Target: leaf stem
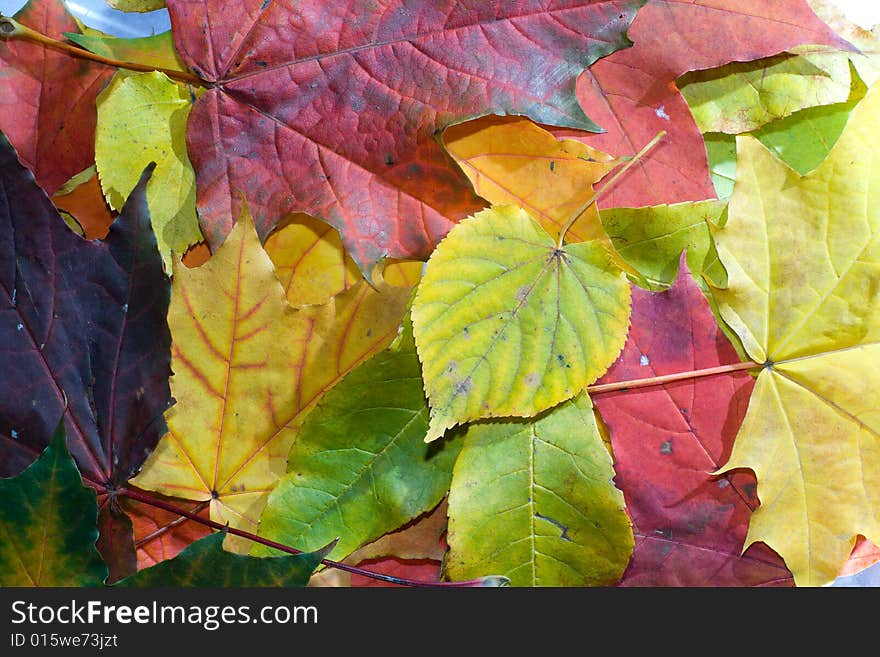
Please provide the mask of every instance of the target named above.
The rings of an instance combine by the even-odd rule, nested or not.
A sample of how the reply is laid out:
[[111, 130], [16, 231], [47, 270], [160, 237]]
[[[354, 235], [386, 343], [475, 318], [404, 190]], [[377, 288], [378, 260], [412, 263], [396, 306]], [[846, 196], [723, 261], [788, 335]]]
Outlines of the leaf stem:
[[762, 364], [751, 361], [739, 362], [710, 368], [637, 379], [588, 386], [586, 390], [592, 395], [624, 390], [660, 385], [690, 379], [716, 375], [763, 367]]
[[667, 134], [666, 131], [660, 131], [634, 156], [627, 161], [625, 165], [621, 168], [597, 191], [588, 198], [573, 214], [560, 231], [557, 243], [557, 248], [562, 249], [564, 242], [564, 238], [568, 231], [575, 222], [590, 206], [596, 202], [603, 193], [607, 190], [650, 150], [654, 146]]
[[[245, 538], [265, 546], [290, 554], [301, 554], [302, 551], [248, 532], [205, 518], [169, 503], [153, 498], [138, 491], [127, 488], [119, 488], [116, 492], [120, 495], [181, 516], [220, 531], [225, 530], [231, 534]], [[498, 578], [487, 577], [464, 581], [452, 582], [433, 582], [404, 579], [364, 569], [324, 558], [321, 563], [327, 566], [374, 579], [405, 586], [415, 587], [464, 588], [484, 586], [488, 580]]]
[[[136, 549], [140, 548], [158, 538], [172, 529], [189, 520], [184, 516], [179, 516], [169, 523], [158, 528], [146, 536], [136, 541], [134, 545]], [[190, 510], [190, 513], [198, 514], [209, 506], [211, 501], [207, 500], [200, 503]]]
[[34, 42], [78, 58], [87, 59], [110, 66], [143, 72], [158, 71], [175, 80], [201, 86], [206, 84], [204, 80], [192, 74], [179, 71], [132, 62], [117, 60], [101, 56], [65, 42], [51, 38], [23, 25], [11, 18], [0, 14], [0, 39], [15, 39]]

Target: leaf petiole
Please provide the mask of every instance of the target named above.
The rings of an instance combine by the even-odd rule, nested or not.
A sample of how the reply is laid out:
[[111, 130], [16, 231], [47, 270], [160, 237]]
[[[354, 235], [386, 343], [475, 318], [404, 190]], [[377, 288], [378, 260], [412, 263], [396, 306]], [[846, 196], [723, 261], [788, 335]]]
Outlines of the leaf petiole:
[[666, 131], [660, 131], [635, 155], [629, 158], [624, 166], [617, 171], [602, 187], [591, 196], [576, 210], [560, 231], [557, 243], [557, 248], [562, 250], [564, 242], [564, 238], [568, 231], [578, 218], [592, 205], [596, 202], [603, 193], [607, 190], [650, 150], [654, 146], [667, 134]]
[[[229, 526], [200, 516], [194, 513], [128, 488], [120, 488], [116, 492], [120, 495], [169, 512], [173, 513], [217, 530], [224, 530], [231, 534], [242, 537], [271, 548], [290, 554], [300, 554], [302, 551], [246, 531]], [[409, 580], [371, 571], [328, 559], [324, 559], [321, 563], [327, 566], [346, 571], [350, 573], [399, 585], [424, 588], [464, 588], [488, 586], [496, 586], [500, 584], [506, 584], [508, 578], [497, 576], [489, 576], [466, 581], [448, 582], [436, 582]]]
[[53, 39], [22, 24], [10, 17], [0, 14], [0, 39], [8, 40], [10, 39], [28, 41], [63, 52], [71, 56], [90, 60], [110, 66], [143, 72], [159, 71], [172, 79], [200, 86], [205, 86], [206, 82], [193, 74], [131, 62], [116, 60], [92, 53], [84, 49], [59, 40]]

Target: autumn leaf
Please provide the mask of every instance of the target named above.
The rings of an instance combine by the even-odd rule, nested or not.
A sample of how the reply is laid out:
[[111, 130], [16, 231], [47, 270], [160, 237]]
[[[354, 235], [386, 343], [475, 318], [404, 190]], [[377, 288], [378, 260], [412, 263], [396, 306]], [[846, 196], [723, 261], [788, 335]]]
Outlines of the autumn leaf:
[[688, 73], [678, 79], [677, 83], [701, 132], [721, 132], [731, 134], [749, 132], [806, 108], [844, 102], [848, 98], [850, 90], [850, 76], [849, 53], [826, 47], [801, 46], [777, 56], [745, 63], [738, 62], [716, 69]]
[[625, 341], [630, 309], [629, 285], [602, 245], [593, 241], [559, 247], [533, 217], [517, 206], [502, 206], [480, 212], [457, 225], [432, 254], [416, 293], [412, 313], [415, 336], [431, 413], [427, 442], [439, 438], [448, 428], [474, 419], [502, 416], [531, 416], [571, 398], [604, 373], [618, 355]]
[[74, 587], [100, 585], [107, 575], [107, 568], [95, 546], [99, 534], [96, 526], [98, 510], [94, 491], [84, 487], [76, 466], [67, 449], [63, 424], [59, 424], [48, 445], [37, 459], [21, 474], [0, 480], [0, 496], [3, 500], [0, 510], [0, 533], [4, 537], [0, 545], [0, 587], [34, 586]]
[[160, 72], [135, 74], [117, 73], [108, 86], [97, 98], [98, 121], [96, 130], [95, 161], [102, 189], [111, 208], [118, 209], [137, 180], [138, 172], [151, 161], [156, 163], [154, 174], [147, 186], [146, 194], [154, 231], [167, 268], [170, 269], [171, 253], [183, 254], [188, 247], [202, 239], [196, 214], [195, 175], [186, 152], [185, 129], [192, 101], [190, 92]]
[[105, 494], [99, 496], [98, 513], [98, 535], [97, 548], [104, 559], [108, 573], [105, 580], [106, 584], [111, 584], [137, 571], [137, 556], [134, 540], [134, 533], [132, 520], [119, 505], [118, 499], [114, 496]]
[[63, 33], [67, 39], [87, 50], [100, 56], [122, 62], [139, 64], [167, 72], [172, 71], [187, 73], [186, 65], [181, 61], [175, 50], [172, 32], [168, 31], [146, 37], [122, 38], [100, 33], [90, 29], [88, 34]]
[[[288, 457], [288, 471], [271, 493], [260, 520], [260, 536], [306, 551], [339, 539], [331, 555], [336, 561], [346, 557], [366, 543], [400, 527], [438, 504], [449, 489], [453, 466], [462, 442], [453, 438], [438, 446], [425, 444], [429, 413], [421, 383], [421, 370], [408, 318], [402, 332], [389, 349], [376, 355], [342, 379], [307, 416]], [[274, 553], [257, 544], [251, 554], [263, 555]]]
[[188, 128], [188, 146], [197, 173], [199, 213], [204, 233], [214, 248], [221, 243], [240, 207], [238, 194], [243, 192], [263, 239], [288, 212], [301, 211], [321, 218], [340, 230], [346, 249], [367, 276], [381, 257], [423, 259], [456, 222], [481, 206], [431, 135], [451, 124], [489, 113], [525, 115], [537, 122], [580, 129], [596, 129], [575, 99], [575, 77], [602, 56], [631, 44], [624, 33], [643, 0], [565, 0], [550, 7], [536, 0], [508, 3], [414, 1], [380, 6], [358, 1], [335, 7], [323, 2], [269, 3], [253, 0], [233, 6], [219, 1], [171, 0], [168, 4], [178, 53], [188, 66], [211, 85], [193, 109]]
[[749, 61], [781, 53], [799, 45], [827, 45], [851, 51], [851, 46], [832, 31], [812, 12], [805, 0], [785, 0], [769, 3], [758, 0], [697, 0], [686, 2], [651, 0], [639, 12], [629, 31], [634, 47], [613, 53], [593, 64], [579, 80], [578, 97], [585, 110], [606, 132], [581, 138], [592, 146], [608, 153], [631, 153], [663, 129], [668, 135], [647, 160], [600, 200], [600, 207], [634, 207], [710, 199], [714, 196], [704, 152], [703, 140], [687, 106], [674, 81], [685, 72], [713, 68], [735, 61]]
[[126, 12], [137, 12], [144, 13], [161, 9], [165, 6], [165, 0], [106, 0], [107, 4], [111, 7], [118, 10]]
[[[212, 530], [205, 525], [168, 511], [130, 498], [121, 498], [119, 502], [132, 523], [138, 570], [151, 566], [177, 555], [190, 544], [210, 534]], [[150, 496], [155, 499], [178, 506], [186, 511], [208, 518], [208, 504], [166, 497], [151, 491]]]
[[[788, 165], [803, 175], [809, 172], [821, 163], [840, 136], [852, 110], [865, 95], [867, 88], [858, 74], [852, 71], [850, 92], [846, 101], [803, 109], [783, 118], [764, 125], [750, 133]], [[728, 199], [732, 193], [736, 172], [736, 149], [735, 136], [719, 133], [708, 133], [704, 135], [713, 182], [719, 198]]]
[[305, 586], [317, 565], [326, 557], [328, 549], [302, 554], [260, 558], [231, 553], [224, 550], [223, 545], [226, 534], [225, 530], [200, 539], [194, 542], [173, 558], [147, 568], [117, 583], [115, 587], [208, 587], [212, 588], [271, 587], [296, 587]]
[[[781, 559], [761, 543], [742, 551], [751, 511], [757, 506], [754, 475], [744, 471], [718, 476], [711, 474], [729, 455], [737, 429], [745, 412], [753, 381], [747, 371], [733, 371], [646, 387], [592, 393], [595, 405], [608, 428], [615, 457], [615, 482], [624, 494], [635, 537], [635, 548], [619, 586], [792, 586], [792, 578]], [[738, 356], [720, 329], [701, 290], [691, 276], [683, 255], [681, 269], [673, 286], [664, 292], [633, 291], [633, 320], [625, 350], [597, 386], [738, 364]]]
[[[520, 205], [536, 218], [551, 236], [558, 237], [560, 230], [593, 195], [593, 185], [619, 164], [619, 160], [573, 139], [557, 140], [552, 134], [528, 120], [516, 117], [488, 117], [446, 128], [443, 134], [443, 144], [471, 182], [477, 194], [493, 205]], [[597, 208], [593, 203], [568, 229], [566, 239], [571, 242], [593, 239], [607, 239], [602, 231]]]
[[88, 174], [83, 181], [75, 181], [77, 175], [69, 181], [52, 196], [52, 201], [62, 216], [71, 219], [65, 223], [73, 230], [87, 239], [104, 239], [118, 214], [108, 206], [102, 192], [95, 167], [93, 165], [81, 173]]
[[650, 290], [658, 291], [669, 288], [677, 278], [681, 253], [686, 252], [688, 268], [699, 276], [707, 269], [718, 278], [722, 278], [722, 272], [716, 272], [712, 269], [715, 251], [710, 232], [709, 225], [719, 225], [726, 207], [726, 202], [713, 200], [636, 208], [613, 208], [602, 211], [602, 223], [616, 250], [625, 261], [640, 274]]
[[[0, 76], [0, 129], [19, 152], [23, 163], [34, 173], [38, 183], [48, 194], [52, 194], [71, 177], [92, 165], [94, 160], [95, 99], [115, 69], [93, 62], [82, 61], [41, 45], [24, 41], [0, 38], [0, 60], [3, 72]], [[31, 0], [13, 16], [17, 22], [50, 37], [58, 38], [65, 32], [79, 31], [74, 20], [60, 0]], [[6, 36], [13, 23], [3, 21], [1, 35]]]
[[0, 211], [0, 288], [3, 299], [0, 329], [4, 375], [0, 407], [0, 463], [3, 474], [15, 474], [36, 457], [47, 444], [59, 417], [64, 417], [70, 450], [86, 481], [115, 486], [125, 482], [136, 471], [165, 430], [162, 414], [171, 402], [168, 385], [170, 341], [166, 320], [170, 288], [151, 230], [143, 191], [151, 171], [148, 167], [104, 241], [86, 241], [67, 228], [45, 194], [35, 184], [30, 173], [20, 163], [6, 139], [0, 140], [0, 190], [7, 201]]
[[339, 233], [329, 224], [304, 214], [298, 214], [285, 219], [265, 240], [264, 247], [275, 265], [277, 275], [284, 288], [287, 301], [295, 307], [323, 304], [338, 294], [354, 286], [362, 277], [355, 263], [345, 252]]
[[880, 256], [878, 248], [878, 171], [870, 162], [879, 144], [875, 127], [880, 119], [880, 94], [872, 88], [854, 110], [839, 140], [821, 165], [803, 177], [789, 168], [751, 137], [737, 137], [738, 171], [726, 226], [715, 234], [719, 256], [728, 272], [728, 288], [715, 291], [722, 317], [740, 337], [752, 361], [764, 363], [729, 461], [720, 469], [749, 468], [757, 474], [760, 506], [753, 515], [745, 545], [763, 540], [783, 557], [799, 586], [831, 583], [848, 557], [859, 534], [876, 543], [880, 540], [880, 500], [877, 496], [880, 473], [877, 448], [880, 426], [871, 391], [878, 387]]
[[512, 586], [601, 586], [616, 583], [626, 567], [632, 551], [632, 531], [621, 493], [612, 482], [614, 473], [612, 457], [596, 423], [589, 397], [582, 395], [534, 419], [518, 421], [490, 421], [468, 425], [463, 447], [455, 466], [449, 498], [449, 552], [446, 562], [447, 576], [452, 580], [473, 578], [488, 571], [509, 577]]
[[[175, 260], [169, 322], [173, 339], [171, 388], [177, 403], [167, 412], [168, 432], [132, 483], [142, 488], [185, 499], [210, 502], [212, 520], [254, 532], [269, 492], [285, 470], [287, 454], [305, 415], [327, 389], [333, 386], [344, 374], [389, 343], [396, 334], [411, 292], [405, 288], [381, 287], [378, 293], [364, 283], [322, 305], [295, 310], [287, 301], [271, 260], [261, 245], [247, 211], [224, 243], [200, 268], [188, 269]], [[248, 551], [251, 545], [244, 540], [230, 535], [229, 544]]]

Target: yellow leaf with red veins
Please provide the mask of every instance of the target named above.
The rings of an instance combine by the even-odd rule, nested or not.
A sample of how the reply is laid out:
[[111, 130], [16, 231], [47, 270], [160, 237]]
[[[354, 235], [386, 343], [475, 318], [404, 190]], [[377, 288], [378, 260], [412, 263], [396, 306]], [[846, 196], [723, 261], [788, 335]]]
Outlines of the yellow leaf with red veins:
[[320, 304], [355, 285], [361, 278], [360, 271], [352, 259], [346, 255], [338, 231], [328, 224], [305, 214], [299, 213], [289, 217], [266, 238], [265, 249], [274, 263], [289, 304], [297, 307]]
[[[619, 159], [571, 139], [559, 139], [525, 118], [492, 116], [456, 125], [445, 130], [443, 138], [445, 147], [471, 181], [477, 194], [493, 205], [519, 205], [533, 215], [550, 235], [556, 238], [561, 228], [593, 194], [593, 186], [619, 163]], [[595, 239], [607, 240], [599, 219], [597, 207], [594, 203], [573, 225], [566, 235], [567, 241], [574, 242]]]
[[[289, 217], [267, 237], [264, 247], [275, 265], [278, 277], [285, 291], [288, 302], [295, 307], [320, 304], [358, 284], [362, 277], [358, 267], [345, 251], [338, 231], [328, 224], [303, 213], [297, 213]], [[418, 282], [424, 263], [419, 261], [393, 260], [385, 263], [382, 269], [382, 279], [389, 285], [401, 287], [413, 287]]]
[[[143, 488], [194, 501], [210, 501], [210, 519], [255, 533], [267, 496], [285, 470], [287, 454], [308, 409], [347, 372], [390, 343], [397, 333], [411, 290], [379, 283], [375, 289], [362, 281], [324, 304], [295, 309], [287, 300], [273, 262], [260, 243], [250, 215], [245, 211], [228, 238], [212, 257], [198, 268], [188, 269], [175, 259], [169, 323], [172, 335], [172, 394], [177, 403], [165, 413], [169, 429], [132, 483]], [[247, 551], [252, 546], [230, 535], [226, 548]]]

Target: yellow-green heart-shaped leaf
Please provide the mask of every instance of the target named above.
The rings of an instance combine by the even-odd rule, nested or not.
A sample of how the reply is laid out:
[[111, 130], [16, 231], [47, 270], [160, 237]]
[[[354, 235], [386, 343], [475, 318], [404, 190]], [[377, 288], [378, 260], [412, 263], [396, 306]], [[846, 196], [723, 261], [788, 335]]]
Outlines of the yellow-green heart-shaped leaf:
[[603, 246], [594, 240], [560, 247], [532, 216], [517, 206], [501, 206], [479, 212], [455, 226], [432, 254], [417, 290], [412, 312], [415, 337], [432, 416], [426, 441], [437, 439], [451, 426], [481, 418], [503, 416], [529, 417], [574, 396], [604, 373], [623, 348], [628, 328], [630, 309], [630, 286]]

